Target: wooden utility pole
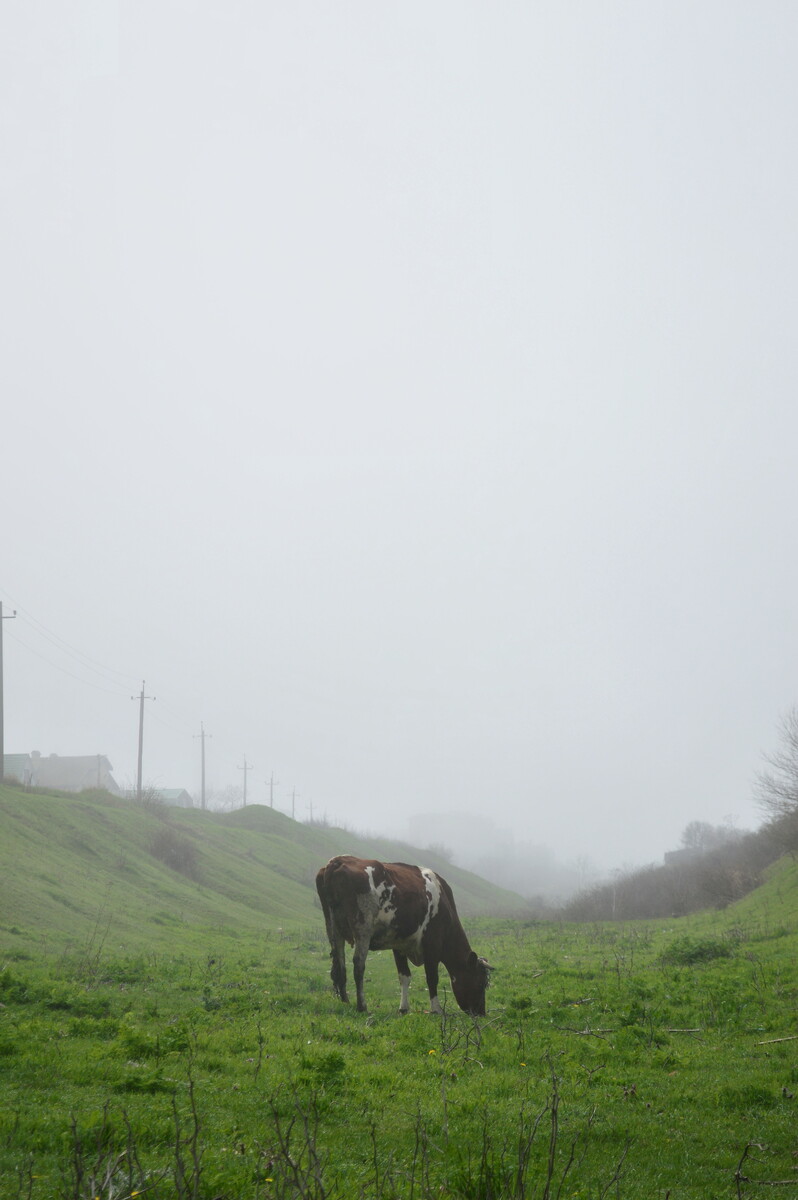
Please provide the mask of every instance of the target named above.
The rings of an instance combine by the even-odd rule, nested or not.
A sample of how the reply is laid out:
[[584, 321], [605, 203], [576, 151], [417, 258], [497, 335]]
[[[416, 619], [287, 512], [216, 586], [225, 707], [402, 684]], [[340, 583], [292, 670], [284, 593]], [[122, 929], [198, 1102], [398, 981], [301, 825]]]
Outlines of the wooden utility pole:
[[236, 768], [244, 772], [243, 801], [243, 805], [247, 806], [247, 780], [248, 772], [253, 769], [253, 766], [247, 764], [246, 756], [244, 756], [244, 765]]
[[3, 697], [3, 627], [2, 623], [4, 619], [12, 619], [16, 617], [16, 610], [9, 614], [3, 614], [2, 605], [0, 601], [0, 784], [2, 784], [4, 777], [4, 720]]
[[295, 814], [296, 800], [297, 794], [295, 787], [292, 791], [292, 819], [295, 819]]
[[154, 696], [150, 697], [145, 695], [145, 683], [143, 680], [141, 692], [138, 697], [134, 696], [130, 699], [139, 700], [140, 705], [139, 712], [138, 760], [137, 767], [137, 789], [136, 794], [137, 802], [141, 803], [142, 799], [142, 778], [143, 756], [143, 736], [144, 714], [144, 704], [145, 700], [155, 700]]
[[279, 781], [275, 781], [274, 776], [274, 772], [271, 772], [270, 779], [268, 782], [269, 790], [269, 795], [270, 807], [274, 808], [274, 791], [275, 785], [279, 783]]
[[204, 812], [206, 808], [206, 784], [205, 761], [205, 739], [214, 736], [204, 732], [204, 725], [201, 721], [201, 731], [200, 735], [192, 735], [201, 740], [201, 808]]

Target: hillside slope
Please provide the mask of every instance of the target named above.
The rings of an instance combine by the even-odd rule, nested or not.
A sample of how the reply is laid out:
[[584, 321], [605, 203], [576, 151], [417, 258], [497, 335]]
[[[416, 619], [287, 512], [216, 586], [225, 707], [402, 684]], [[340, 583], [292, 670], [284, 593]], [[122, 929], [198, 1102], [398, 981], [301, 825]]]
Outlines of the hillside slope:
[[[798, 862], [792, 854], [786, 854], [764, 870], [762, 883], [742, 898], [723, 908], [713, 908], [689, 915], [690, 929], [696, 933], [717, 932], [741, 936], [752, 931], [765, 938], [780, 937], [786, 933], [793, 934], [798, 930]], [[687, 917], [678, 920], [688, 921]]]
[[524, 915], [524, 900], [419, 849], [380, 838], [365, 838], [337, 829], [303, 825], [270, 808], [254, 806], [228, 814], [143, 807], [105, 795], [39, 795], [0, 786], [0, 938], [47, 940], [54, 948], [109, 937], [125, 948], [170, 945], [178, 928], [235, 931], [275, 930], [281, 926], [324, 927], [314, 887], [316, 869], [335, 853], [423, 862], [441, 871], [452, 884], [462, 918], [486, 914]]

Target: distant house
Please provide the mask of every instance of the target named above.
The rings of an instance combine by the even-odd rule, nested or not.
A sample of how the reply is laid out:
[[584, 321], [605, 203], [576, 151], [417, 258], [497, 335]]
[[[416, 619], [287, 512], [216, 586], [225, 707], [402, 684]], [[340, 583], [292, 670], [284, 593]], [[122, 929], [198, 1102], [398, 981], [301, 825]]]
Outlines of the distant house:
[[[144, 798], [148, 801], [158, 801], [165, 805], [174, 807], [193, 808], [194, 804], [192, 796], [184, 789], [170, 789], [147, 787], [144, 790]], [[125, 798], [131, 800], [136, 799], [136, 790], [128, 789], [125, 793]]]
[[28, 787], [73, 792], [95, 788], [107, 790], [116, 796], [122, 794], [112, 775], [112, 765], [106, 756], [98, 754], [85, 756], [63, 756], [55, 754], [43, 756], [36, 750], [29, 754], [4, 755], [3, 772], [5, 778], [14, 779]]
[[194, 808], [194, 802], [192, 796], [184, 789], [156, 789], [156, 795], [163, 803], [170, 806], [186, 808]]
[[16, 781], [27, 787], [31, 785], [32, 767], [32, 762], [30, 754], [4, 754], [3, 778]]
[[681, 848], [674, 850], [664, 852], [664, 864], [667, 866], [672, 866], [687, 862], [699, 857], [700, 852], [693, 848]]

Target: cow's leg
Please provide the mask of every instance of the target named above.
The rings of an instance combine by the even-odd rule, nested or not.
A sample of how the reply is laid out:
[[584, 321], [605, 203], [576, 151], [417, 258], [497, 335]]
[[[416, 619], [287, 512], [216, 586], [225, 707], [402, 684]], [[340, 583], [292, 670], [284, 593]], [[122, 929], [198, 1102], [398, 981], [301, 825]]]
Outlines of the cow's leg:
[[335, 994], [344, 1002], [348, 1002], [346, 979], [345, 950], [345, 940], [343, 934], [333, 920], [329, 932], [329, 937], [331, 948], [331, 978]]
[[410, 974], [408, 961], [405, 955], [394, 949], [393, 953], [399, 977], [401, 991], [401, 995], [399, 1012], [406, 1015], [409, 1011], [409, 998]]
[[353, 969], [357, 998], [357, 1010], [361, 1012], [367, 1012], [363, 986], [366, 960], [369, 948], [369, 933], [356, 935], [353, 958]]
[[439, 972], [439, 963], [435, 960], [429, 959], [425, 959], [424, 966], [427, 984], [430, 1000], [430, 1011], [434, 1013], [441, 1013], [442, 1009], [437, 996]]

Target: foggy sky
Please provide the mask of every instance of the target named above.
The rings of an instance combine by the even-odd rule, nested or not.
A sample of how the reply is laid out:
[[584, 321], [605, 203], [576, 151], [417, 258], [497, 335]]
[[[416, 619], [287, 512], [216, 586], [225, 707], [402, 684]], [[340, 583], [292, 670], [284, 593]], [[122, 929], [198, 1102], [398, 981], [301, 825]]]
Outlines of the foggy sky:
[[751, 784], [783, 712], [797, 700], [796, 553], [797, 8], [791, 3], [458, 3], [386, 5], [193, 0], [32, 0], [0, 8], [2, 500], [0, 599], [20, 616], [4, 623], [6, 752], [107, 753], [121, 785], [135, 780], [139, 688], [146, 679], [145, 782], [199, 792], [199, 722], [208, 730], [208, 787], [240, 785], [247, 756], [249, 800], [263, 801], [273, 771], [278, 803], [368, 829], [405, 834], [410, 813], [478, 814], [565, 859], [586, 855], [603, 868], [658, 859], [691, 819], [757, 824]]

